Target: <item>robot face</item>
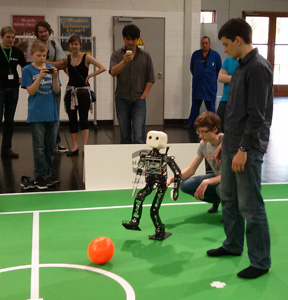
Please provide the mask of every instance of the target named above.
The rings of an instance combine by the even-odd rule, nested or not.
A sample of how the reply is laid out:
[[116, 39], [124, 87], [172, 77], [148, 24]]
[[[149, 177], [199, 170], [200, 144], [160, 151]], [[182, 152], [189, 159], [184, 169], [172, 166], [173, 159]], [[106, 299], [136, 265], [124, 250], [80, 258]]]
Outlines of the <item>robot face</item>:
[[152, 148], [158, 149], [164, 149], [167, 145], [168, 138], [167, 134], [161, 131], [149, 131], [147, 134], [146, 144]]

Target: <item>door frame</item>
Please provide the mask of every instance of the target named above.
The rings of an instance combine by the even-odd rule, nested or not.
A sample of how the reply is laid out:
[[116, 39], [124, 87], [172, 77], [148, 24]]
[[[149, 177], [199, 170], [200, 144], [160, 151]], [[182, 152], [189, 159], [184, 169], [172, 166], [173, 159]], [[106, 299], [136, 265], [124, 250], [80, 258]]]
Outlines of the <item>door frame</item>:
[[[135, 20], [155, 19], [163, 20], [164, 29], [163, 36], [163, 65], [162, 69], [159, 74], [153, 59], [153, 54], [148, 51], [150, 54], [153, 63], [155, 75], [155, 85], [160, 78], [163, 83], [162, 84], [162, 88], [163, 102], [161, 106], [162, 113], [159, 116], [159, 122], [156, 124], [149, 124], [149, 119], [147, 123], [147, 116], [146, 119], [146, 125], [156, 125], [154, 126], [162, 125], [164, 124], [165, 102], [165, 34], [166, 22], [165, 17], [135, 17], [113, 16], [113, 51], [117, 50], [118, 49], [115, 44], [115, 25], [118, 19], [121, 19], [121, 22], [123, 22], [123, 27], [127, 24], [131, 23]], [[113, 79], [113, 99], [114, 99], [113, 103], [114, 113], [113, 124], [117, 126], [119, 125], [116, 113], [115, 102], [115, 91], [116, 87], [117, 79], [115, 76]], [[153, 86], [148, 96], [148, 98], [152, 91], [153, 94]], [[148, 112], [148, 108], [146, 108], [146, 115]], [[137, 23], [134, 24], [137, 25]]]
[[[268, 38], [268, 42], [267, 47], [268, 45], [267, 54], [267, 59], [270, 63], [272, 67], [273, 71], [274, 71], [275, 52], [276, 30], [276, 21], [277, 17], [288, 17], [288, 12], [267, 12], [257, 11], [247, 12], [243, 11], [242, 16], [245, 20], [247, 16], [258, 17], [256, 16], [263, 17], [268, 17], [269, 19], [269, 27]], [[288, 85], [273, 85], [274, 95], [275, 96], [288, 96]]]

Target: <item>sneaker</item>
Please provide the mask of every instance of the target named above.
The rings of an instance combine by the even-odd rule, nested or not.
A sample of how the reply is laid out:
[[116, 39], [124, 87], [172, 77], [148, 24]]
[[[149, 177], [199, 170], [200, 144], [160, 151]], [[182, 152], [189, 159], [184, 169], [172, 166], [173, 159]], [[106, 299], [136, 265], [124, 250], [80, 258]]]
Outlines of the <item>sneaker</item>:
[[24, 190], [30, 189], [34, 189], [35, 187], [34, 183], [30, 181], [30, 177], [26, 176], [22, 176], [21, 179], [20, 186], [23, 187]]
[[64, 153], [68, 151], [68, 148], [64, 147], [60, 145], [58, 147], [57, 145], [55, 151], [59, 152]]
[[56, 176], [52, 175], [50, 175], [46, 180], [46, 182], [47, 186], [51, 186], [56, 184], [60, 182], [60, 181]]
[[46, 189], [48, 188], [47, 184], [47, 180], [43, 179], [44, 178], [41, 178], [34, 180], [34, 186], [41, 190]]

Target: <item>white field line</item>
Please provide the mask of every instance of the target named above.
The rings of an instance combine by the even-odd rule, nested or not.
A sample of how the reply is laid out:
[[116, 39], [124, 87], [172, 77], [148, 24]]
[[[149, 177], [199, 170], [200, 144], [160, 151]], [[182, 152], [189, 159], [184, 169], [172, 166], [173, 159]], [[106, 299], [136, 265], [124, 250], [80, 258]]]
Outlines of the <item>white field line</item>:
[[[126, 295], [126, 300], [135, 300], [135, 293], [132, 287], [126, 280], [114, 273], [94, 267], [82, 265], [68, 264], [53, 263], [51, 264], [39, 264], [40, 269], [41, 268], [65, 268], [76, 269], [98, 273], [105, 276], [109, 277], [115, 281], [122, 286], [125, 291]], [[0, 274], [8, 272], [20, 270], [27, 269], [31, 268], [31, 265], [21, 265], [23, 266], [18, 266], [6, 268], [4, 269], [0, 269]], [[42, 299], [36, 299], [39, 300], [44, 300]]]
[[[0, 215], [22, 214], [35, 213], [35, 212], [40, 213], [62, 212], [79, 211], [103, 210], [114, 209], [133, 208], [133, 205], [124, 205], [122, 206], [109, 206], [99, 207], [79, 208], [62, 209], [42, 210], [36, 210], [24, 211], [4, 212], [0, 212]], [[210, 203], [202, 202], [188, 202], [182, 203], [174, 202], [172, 203], [164, 203], [160, 206], [175, 206], [196, 205], [206, 205]], [[267, 202], [287, 202], [288, 198], [283, 198], [285, 199], [269, 199], [263, 201]], [[143, 207], [149, 207], [152, 205], [150, 204], [143, 204]]]
[[44, 300], [39, 298], [39, 212], [34, 212], [33, 215], [33, 219], [32, 240], [32, 248], [31, 269], [31, 278], [30, 299], [28, 300]]
[[[109, 189], [111, 190], [103, 189], [104, 190], [100, 189], [84, 190], [75, 190], [57, 191], [49, 191], [49, 194], [53, 194], [58, 193], [56, 194], [63, 193], [87, 193], [91, 192], [108, 191], [123, 190], [127, 190], [127, 188], [118, 188], [116, 189]], [[24, 192], [26, 193], [21, 192], [19, 193], [9, 193], [1, 194], [1, 196], [10, 196], [12, 197], [16, 195], [35, 195], [35, 192]], [[287, 185], [288, 183], [288, 182], [269, 182], [265, 183], [261, 183], [261, 185]], [[37, 194], [47, 194], [47, 191], [43, 192], [37, 191]]]

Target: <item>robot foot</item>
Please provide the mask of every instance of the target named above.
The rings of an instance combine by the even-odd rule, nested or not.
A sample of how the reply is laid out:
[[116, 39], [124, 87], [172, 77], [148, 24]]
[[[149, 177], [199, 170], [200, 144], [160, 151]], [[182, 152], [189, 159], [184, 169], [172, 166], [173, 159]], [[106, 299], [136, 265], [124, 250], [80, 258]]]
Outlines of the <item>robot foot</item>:
[[167, 238], [171, 235], [173, 234], [168, 232], [162, 232], [164, 233], [159, 233], [149, 236], [149, 239], [162, 241], [163, 240]]
[[122, 224], [126, 229], [132, 230], [136, 230], [141, 231], [140, 227], [138, 225], [140, 224], [137, 222], [127, 221], [123, 221]]

